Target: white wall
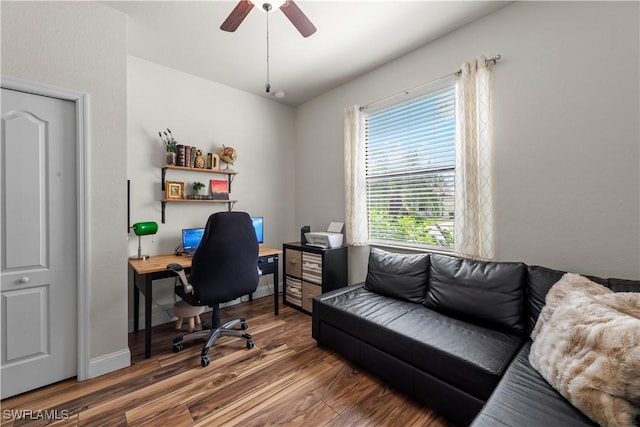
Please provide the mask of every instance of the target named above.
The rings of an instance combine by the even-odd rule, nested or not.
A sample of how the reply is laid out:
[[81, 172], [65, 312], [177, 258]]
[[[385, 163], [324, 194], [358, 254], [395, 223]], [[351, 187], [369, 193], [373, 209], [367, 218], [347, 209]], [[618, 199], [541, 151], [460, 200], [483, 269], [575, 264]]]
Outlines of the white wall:
[[90, 297], [90, 345], [89, 354], [92, 361], [118, 354], [115, 368], [128, 365], [127, 318], [127, 284], [126, 207], [126, 23], [125, 16], [99, 4], [86, 2], [3, 2], [1, 3], [2, 47], [1, 74], [89, 93], [89, 118], [90, 240], [90, 282], [87, 286]]
[[[94, 2], [1, 2], [2, 74], [90, 93], [90, 220], [91, 246], [90, 269], [90, 358], [97, 359], [127, 350], [127, 255], [135, 253], [136, 239], [126, 240], [126, 178], [132, 179], [132, 221], [160, 220], [160, 167], [164, 160], [156, 131], [169, 126], [180, 141], [205, 148], [227, 144], [239, 149], [238, 175], [232, 189], [239, 202], [235, 208], [266, 216], [266, 245], [277, 247], [284, 241], [296, 240], [301, 225], [323, 230], [330, 221], [344, 219], [342, 149], [343, 108], [355, 104], [365, 104], [452, 72], [464, 61], [480, 54], [503, 54], [494, 74], [495, 174], [497, 259], [522, 261], [596, 275], [640, 278], [639, 69], [639, 5], [635, 2], [517, 2], [297, 108], [295, 113], [279, 104], [147, 62], [126, 56], [126, 21], [123, 15]], [[167, 224], [161, 224], [159, 234], [142, 242], [147, 253], [170, 252], [179, 240], [179, 229], [209, 216], [209, 207], [167, 206]], [[366, 250], [350, 251], [351, 282], [363, 279], [366, 270]]]
[[[283, 241], [293, 240], [296, 236], [290, 225], [293, 221], [293, 147], [294, 113], [290, 107], [135, 58], [126, 58], [126, 15], [94, 2], [8, 2], [2, 1], [2, 74], [89, 93], [90, 165], [90, 299], [90, 358], [100, 365], [96, 371], [101, 372], [122, 366], [122, 355], [128, 354], [127, 330], [131, 320], [131, 288], [127, 286], [127, 257], [136, 252], [137, 238], [126, 235], [126, 180], [131, 179], [132, 201], [131, 212], [132, 222], [154, 220], [160, 223], [160, 168], [165, 158], [156, 132], [169, 126], [181, 142], [208, 150], [224, 144], [234, 146], [240, 154], [234, 168], [239, 172], [233, 184], [233, 197], [239, 200], [234, 209], [265, 216], [265, 246], [279, 247]], [[167, 207], [167, 224], [160, 224], [159, 234], [143, 239], [144, 251], [151, 254], [171, 252], [179, 242], [181, 227], [202, 225], [216, 205], [191, 206], [172, 204]], [[172, 300], [171, 284], [165, 283], [164, 290], [153, 294], [162, 303]], [[268, 292], [273, 286], [272, 277], [261, 278], [261, 291]], [[193, 181], [194, 175], [171, 175], [174, 180]], [[164, 314], [162, 309], [155, 307], [156, 313]]]
[[[295, 235], [291, 226], [294, 218], [294, 178], [292, 165], [294, 161], [294, 113], [291, 107], [141, 59], [128, 56], [128, 88], [127, 173], [131, 183], [131, 222], [157, 221], [160, 229], [156, 235], [142, 237], [143, 251], [148, 254], [172, 253], [181, 240], [181, 228], [204, 227], [210, 213], [227, 209], [227, 205], [170, 203], [166, 207], [166, 224], [161, 224], [161, 167], [165, 162], [164, 150], [157, 132], [169, 128], [179, 143], [198, 147], [205, 153], [214, 153], [223, 145], [235, 147], [239, 158], [231, 167], [238, 172], [232, 184], [231, 199], [238, 200], [233, 209], [265, 218], [265, 246], [281, 248], [282, 242], [292, 240]], [[166, 322], [168, 318], [165, 307], [171, 309], [173, 304], [173, 280], [154, 282], [154, 299], [159, 305], [154, 306], [153, 324]], [[185, 192], [192, 195], [191, 184], [196, 180], [208, 184], [210, 179], [225, 179], [225, 176], [169, 170], [166, 179], [185, 182]], [[258, 292], [262, 294], [273, 293], [273, 277], [269, 275], [262, 278]], [[137, 253], [137, 238], [132, 232], [129, 242], [129, 254]], [[128, 317], [132, 320], [132, 300]]]
[[[330, 221], [344, 218], [344, 179], [342, 170], [343, 110], [350, 105], [365, 104], [432, 80], [458, 69], [461, 63], [481, 54], [489, 56], [501, 54], [503, 59], [494, 69], [493, 85], [495, 218], [496, 259], [519, 261], [588, 274], [640, 279], [639, 26], [639, 3], [632, 2], [517, 2], [495, 12], [420, 49], [298, 107], [296, 111], [296, 227], [307, 224], [318, 230]], [[350, 282], [362, 281], [366, 274], [367, 248], [351, 248], [350, 253]], [[319, 173], [309, 173], [308, 163], [312, 160]]]

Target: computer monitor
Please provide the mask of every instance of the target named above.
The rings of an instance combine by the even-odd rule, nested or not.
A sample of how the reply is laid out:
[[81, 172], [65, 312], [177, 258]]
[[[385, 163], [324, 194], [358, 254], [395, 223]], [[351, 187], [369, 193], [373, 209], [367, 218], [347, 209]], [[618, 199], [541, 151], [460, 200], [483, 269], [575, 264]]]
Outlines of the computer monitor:
[[260, 244], [264, 242], [264, 218], [262, 217], [251, 217], [254, 229], [255, 229], [256, 235], [257, 240]]
[[182, 241], [184, 252], [190, 255], [194, 254], [202, 239], [204, 232], [205, 228], [195, 228], [191, 229], [182, 229]]

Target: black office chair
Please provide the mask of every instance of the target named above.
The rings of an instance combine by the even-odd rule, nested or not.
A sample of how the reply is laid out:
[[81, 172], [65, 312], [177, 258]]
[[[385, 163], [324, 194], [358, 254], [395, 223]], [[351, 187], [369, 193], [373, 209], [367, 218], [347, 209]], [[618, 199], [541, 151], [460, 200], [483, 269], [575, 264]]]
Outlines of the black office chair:
[[208, 351], [219, 336], [233, 336], [245, 339], [247, 348], [251, 349], [254, 345], [251, 335], [233, 328], [240, 324], [241, 330], [246, 330], [248, 325], [245, 319], [237, 319], [221, 324], [219, 304], [230, 301], [256, 291], [260, 274], [258, 267], [258, 243], [250, 216], [244, 212], [221, 212], [210, 215], [201, 242], [193, 256], [190, 276], [188, 280], [181, 264], [169, 264], [167, 268], [177, 273], [181, 282], [174, 291], [186, 302], [195, 306], [209, 306], [213, 308], [211, 330], [201, 330], [173, 340], [173, 352], [180, 352], [185, 342], [201, 339], [208, 339], [201, 353], [201, 363], [204, 368], [209, 365]]

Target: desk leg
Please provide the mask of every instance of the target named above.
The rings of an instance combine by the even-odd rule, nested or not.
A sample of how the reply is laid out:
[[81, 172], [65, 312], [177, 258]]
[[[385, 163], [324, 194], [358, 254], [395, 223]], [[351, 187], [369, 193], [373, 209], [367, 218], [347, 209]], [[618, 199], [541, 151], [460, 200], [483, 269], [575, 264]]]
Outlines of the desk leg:
[[139, 278], [137, 273], [133, 272], [133, 298], [134, 308], [133, 306], [134, 311], [133, 316], [134, 314], [134, 322], [133, 331], [138, 333], [139, 327], [139, 307], [140, 291], [138, 287], [138, 282]]
[[274, 279], [274, 311], [275, 315], [279, 315], [279, 289], [278, 280], [279, 282], [278, 273], [278, 256], [275, 256], [274, 259], [275, 264], [274, 267], [274, 271], [273, 275]]
[[145, 359], [150, 358], [151, 352], [151, 331], [152, 309], [152, 279], [151, 275], [146, 275], [145, 282], [145, 290], [144, 294], [145, 298]]

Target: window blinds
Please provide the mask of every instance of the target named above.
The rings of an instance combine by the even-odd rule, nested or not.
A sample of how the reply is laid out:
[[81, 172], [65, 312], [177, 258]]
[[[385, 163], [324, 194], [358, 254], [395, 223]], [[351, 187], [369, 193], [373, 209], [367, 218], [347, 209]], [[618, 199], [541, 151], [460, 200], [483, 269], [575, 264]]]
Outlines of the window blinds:
[[366, 128], [366, 161], [367, 201], [369, 221], [369, 238], [372, 242], [434, 246], [445, 249], [453, 248], [455, 139], [455, 91], [452, 83], [405, 103], [367, 114]]

